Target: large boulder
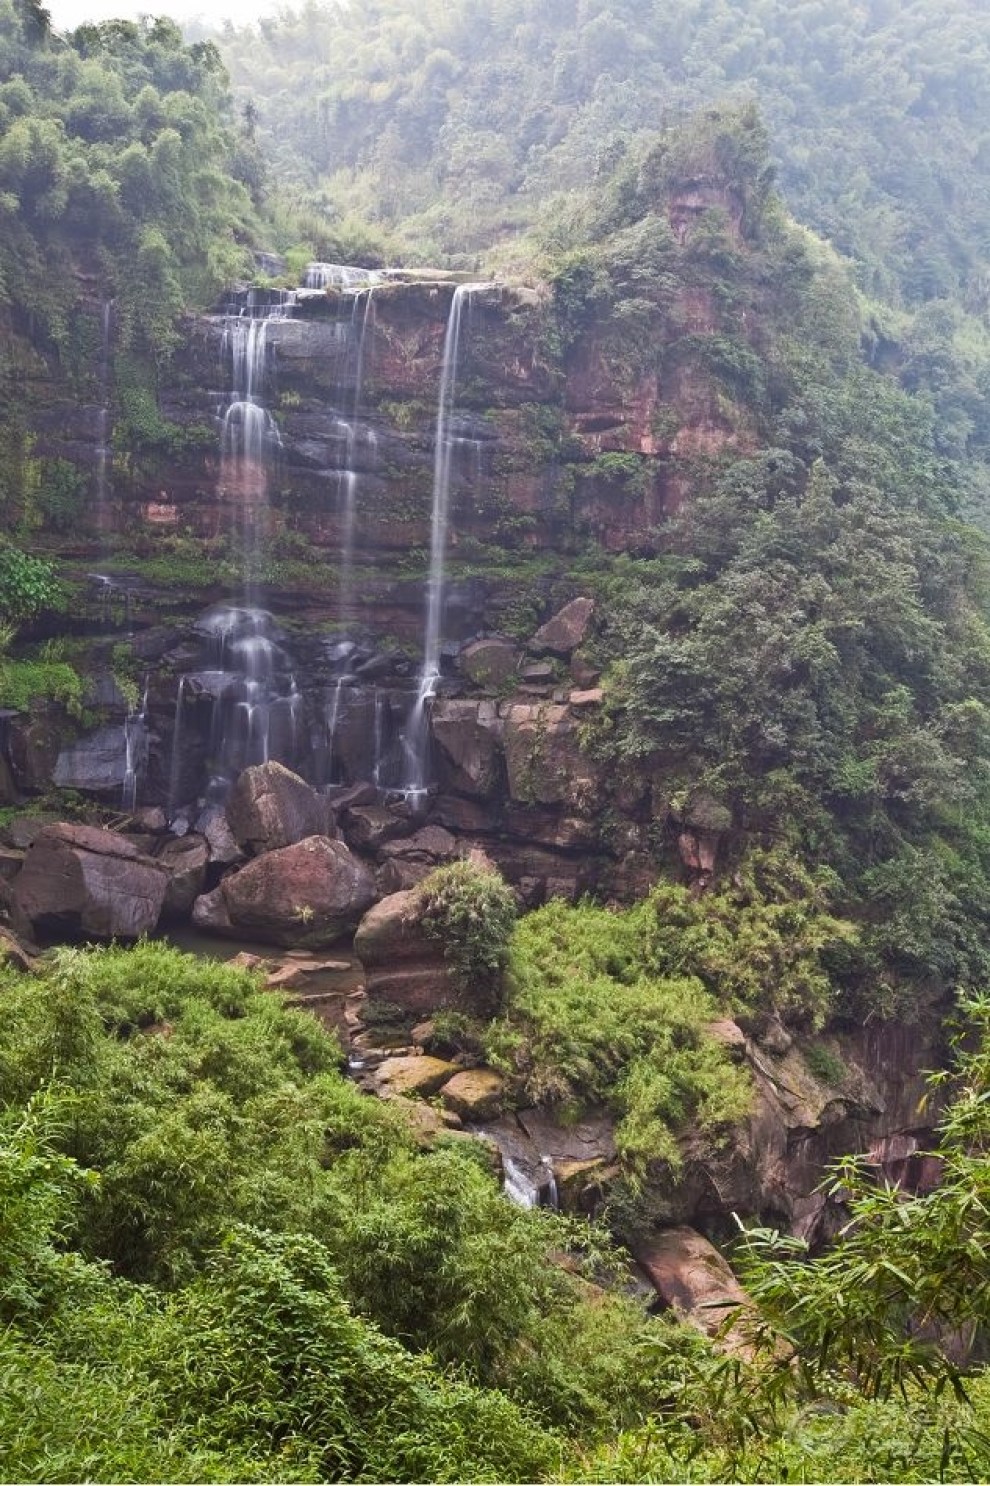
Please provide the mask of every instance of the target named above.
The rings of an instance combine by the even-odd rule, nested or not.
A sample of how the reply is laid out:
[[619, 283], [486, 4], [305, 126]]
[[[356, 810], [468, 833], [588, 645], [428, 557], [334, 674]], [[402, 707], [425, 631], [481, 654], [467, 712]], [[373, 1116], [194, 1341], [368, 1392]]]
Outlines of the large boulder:
[[416, 1054], [390, 1058], [382, 1062], [368, 1079], [376, 1092], [383, 1095], [391, 1094], [412, 1097], [428, 1098], [435, 1094], [459, 1072], [456, 1065], [437, 1058], [422, 1054]]
[[368, 868], [355, 858], [344, 843], [318, 835], [256, 858], [195, 903], [192, 920], [200, 927], [225, 935], [245, 936], [288, 947], [318, 947], [330, 945], [354, 928], [375, 898], [374, 878]]
[[166, 898], [168, 872], [131, 842], [116, 833], [92, 827], [59, 823], [43, 828], [26, 851], [24, 867], [12, 886], [14, 904], [35, 934], [44, 937], [83, 937], [132, 939], [155, 930]]
[[597, 766], [581, 749], [578, 721], [566, 705], [542, 702], [511, 704], [504, 709], [504, 742], [511, 800], [530, 805], [566, 805], [570, 812], [585, 816], [594, 814], [602, 803], [602, 787]]
[[536, 632], [528, 647], [531, 653], [539, 655], [549, 654], [566, 659], [582, 644], [587, 636], [594, 611], [594, 602], [591, 598], [581, 597], [571, 601]]
[[437, 748], [445, 783], [452, 791], [486, 801], [499, 794], [504, 786], [504, 768], [501, 744], [502, 727], [495, 702], [441, 698], [434, 702], [430, 723], [432, 735]]
[[209, 845], [205, 838], [194, 832], [180, 838], [170, 838], [164, 842], [156, 859], [170, 873], [163, 911], [163, 918], [172, 920], [185, 918], [190, 915], [197, 897], [202, 893], [210, 857]]
[[[128, 772], [128, 740], [124, 725], [107, 725], [63, 747], [59, 753], [54, 770], [53, 781], [57, 787], [97, 794], [119, 795]], [[141, 730], [142, 755], [146, 758], [147, 748], [146, 734]]]
[[515, 675], [519, 658], [518, 652], [510, 641], [494, 637], [474, 641], [465, 646], [459, 656], [459, 666], [477, 686], [488, 689], [498, 690], [505, 686]]
[[233, 836], [243, 851], [253, 856], [292, 845], [311, 837], [328, 835], [332, 828], [332, 817], [328, 801], [297, 775], [278, 762], [269, 762], [242, 770], [226, 804], [226, 816]]
[[354, 952], [365, 968], [368, 996], [396, 1003], [411, 1012], [427, 1012], [457, 1003], [456, 988], [439, 942], [427, 936], [422, 923], [423, 905], [420, 892], [414, 888], [391, 894], [372, 907], [362, 920], [355, 935]]
[[443, 1099], [445, 1106], [465, 1120], [475, 1122], [498, 1119], [502, 1116], [505, 1099], [505, 1081], [500, 1075], [488, 1069], [478, 1068], [458, 1072], [443, 1087]]
[[[753, 1315], [752, 1301], [735, 1277], [727, 1262], [710, 1242], [692, 1228], [682, 1226], [661, 1231], [639, 1242], [633, 1250], [637, 1262], [645, 1270], [664, 1305], [709, 1337], [717, 1335], [730, 1319]], [[743, 1326], [724, 1337], [723, 1346], [729, 1351], [746, 1354]]]

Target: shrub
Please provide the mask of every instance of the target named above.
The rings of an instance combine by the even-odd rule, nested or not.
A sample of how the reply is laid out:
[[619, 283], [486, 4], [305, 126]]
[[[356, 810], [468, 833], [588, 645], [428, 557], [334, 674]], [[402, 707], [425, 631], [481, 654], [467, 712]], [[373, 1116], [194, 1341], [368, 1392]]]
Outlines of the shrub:
[[53, 564], [47, 560], [35, 557], [7, 543], [0, 545], [0, 623], [18, 625], [28, 622], [47, 609], [57, 608], [62, 601], [63, 592]]
[[508, 960], [510, 939], [517, 913], [515, 900], [511, 890], [496, 871], [484, 869], [468, 861], [459, 861], [435, 870], [421, 885], [424, 929], [428, 936], [442, 943], [445, 957], [459, 986], [483, 1004], [497, 1001], [501, 978]]
[[717, 1004], [694, 975], [657, 975], [652, 960], [653, 909], [650, 901], [618, 914], [587, 903], [574, 908], [556, 900], [521, 921], [513, 937], [507, 1013], [488, 1030], [487, 1051], [490, 1062], [521, 1077], [525, 1095], [537, 1102], [561, 1105], [608, 1104], [621, 1116], [616, 1139], [620, 1152], [634, 1169], [659, 1158], [677, 1166], [679, 1159], [677, 1135], [690, 1127], [711, 1133], [744, 1115], [749, 1099], [749, 1081], [705, 1031], [705, 1024], [717, 1016]]

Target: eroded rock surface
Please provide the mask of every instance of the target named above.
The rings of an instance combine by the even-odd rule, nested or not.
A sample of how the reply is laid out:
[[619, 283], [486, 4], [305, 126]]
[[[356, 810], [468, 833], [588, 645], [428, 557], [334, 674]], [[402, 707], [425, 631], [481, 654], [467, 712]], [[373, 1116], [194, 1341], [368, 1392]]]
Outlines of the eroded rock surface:
[[271, 943], [287, 946], [316, 947], [330, 945], [352, 930], [375, 898], [374, 880], [369, 869], [352, 854], [345, 844], [319, 835], [258, 857], [222, 881], [218, 889], [196, 900], [192, 919], [199, 927], [222, 934], [246, 934]]
[[456, 988], [444, 958], [442, 945], [427, 935], [422, 924], [422, 901], [419, 892], [415, 888], [388, 895], [370, 909], [359, 925], [354, 942], [354, 953], [365, 968], [368, 995], [398, 1004], [408, 1011], [425, 1013], [456, 1003]]
[[737, 1328], [728, 1329], [722, 1340], [725, 1350], [744, 1354], [746, 1349], [740, 1314], [752, 1314], [752, 1302], [734, 1275], [727, 1261], [707, 1239], [691, 1228], [683, 1226], [659, 1231], [633, 1247], [634, 1258], [648, 1276], [664, 1306], [708, 1336], [713, 1337], [735, 1319]]
[[328, 801], [296, 774], [276, 761], [246, 768], [239, 776], [226, 804], [226, 817], [233, 836], [241, 849], [249, 855], [256, 855], [290, 846], [311, 837], [329, 835], [332, 825], [332, 815]]
[[158, 923], [167, 891], [168, 873], [159, 863], [143, 854], [132, 842], [114, 832], [82, 825], [56, 824], [43, 828], [28, 847], [23, 868], [11, 887], [16, 908], [40, 937], [92, 937], [102, 939], [134, 939], [154, 931]]

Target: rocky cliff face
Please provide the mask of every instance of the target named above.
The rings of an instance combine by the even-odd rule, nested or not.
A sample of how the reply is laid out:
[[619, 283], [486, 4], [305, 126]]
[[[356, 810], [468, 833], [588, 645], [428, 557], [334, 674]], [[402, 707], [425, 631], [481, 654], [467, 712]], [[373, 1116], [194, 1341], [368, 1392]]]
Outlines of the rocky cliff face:
[[[383, 799], [408, 783], [409, 729], [422, 653], [435, 475], [437, 402], [454, 284], [448, 275], [399, 275], [361, 290], [303, 290], [283, 315], [284, 292], [233, 292], [215, 314], [194, 320], [154, 399], [114, 378], [112, 350], [74, 378], [21, 336], [28, 387], [20, 452], [23, 491], [58, 478], [77, 502], [72, 519], [25, 514], [50, 526], [45, 539], [77, 581], [73, 630], [88, 683], [86, 725], [49, 705], [4, 720], [8, 795], [65, 787], [107, 802], [160, 804], [171, 812], [218, 799], [245, 765], [275, 756], [320, 786], [372, 785]], [[563, 339], [546, 290], [492, 282], [472, 290], [461, 340], [450, 432], [450, 506], [441, 623], [443, 675], [429, 704], [429, 796], [416, 802], [415, 821], [484, 845], [529, 902], [596, 889], [630, 895], [650, 879], [650, 833], [679, 834], [662, 803], [602, 780], [581, 743], [600, 698], [584, 646], [593, 624], [588, 579], [574, 569], [589, 553], [648, 549], [658, 517], [684, 498], [697, 455], [744, 439], [697, 371], [673, 358], [663, 378], [632, 373], [600, 324]], [[238, 396], [231, 327], [271, 315], [264, 327], [263, 387], [246, 400], [264, 403], [267, 446], [242, 458], [232, 479], [224, 430]], [[396, 853], [385, 862], [393, 887], [422, 876], [423, 859]], [[708, 312], [697, 291], [684, 288], [677, 329], [702, 325]], [[113, 340], [113, 314], [92, 301], [93, 328]], [[575, 597], [555, 633], [540, 628]], [[251, 553], [245, 551], [246, 502], [253, 524]], [[133, 680], [123, 691], [115, 682], [122, 668]]]

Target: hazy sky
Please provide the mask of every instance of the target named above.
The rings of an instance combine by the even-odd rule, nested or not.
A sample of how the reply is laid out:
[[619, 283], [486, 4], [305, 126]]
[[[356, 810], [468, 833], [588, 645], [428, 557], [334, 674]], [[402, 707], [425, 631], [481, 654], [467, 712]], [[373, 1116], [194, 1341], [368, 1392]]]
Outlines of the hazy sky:
[[278, 0], [208, 0], [207, 4], [194, 0], [147, 0], [101, 0], [47, 0], [46, 8], [50, 11], [55, 30], [71, 29], [85, 21], [118, 18], [134, 19], [143, 14], [166, 14], [180, 21], [190, 19], [218, 22], [229, 16], [236, 21], [247, 21], [278, 9]]

